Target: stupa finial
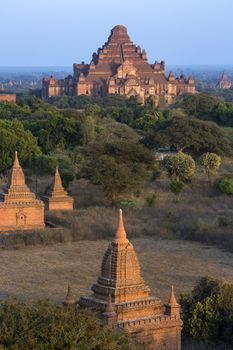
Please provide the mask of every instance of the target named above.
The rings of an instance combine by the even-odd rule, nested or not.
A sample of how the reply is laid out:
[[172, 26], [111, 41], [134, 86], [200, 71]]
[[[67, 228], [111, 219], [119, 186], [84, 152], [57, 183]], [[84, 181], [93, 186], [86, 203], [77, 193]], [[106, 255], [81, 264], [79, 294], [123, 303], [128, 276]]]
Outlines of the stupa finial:
[[59, 190], [63, 189], [61, 190], [64, 190], [62, 183], [61, 177], [59, 172], [59, 168], [60, 167], [56, 166], [55, 175], [54, 182], [53, 191]]
[[121, 240], [126, 240], [127, 238], [125, 228], [124, 229], [123, 216], [122, 209], [120, 209], [119, 212], [119, 221], [118, 228], [116, 234], [116, 239]]
[[74, 296], [72, 292], [70, 284], [68, 284], [67, 294], [66, 297], [65, 301], [63, 301], [63, 305], [65, 306], [69, 306], [77, 304], [76, 303], [76, 301]]
[[172, 305], [178, 305], [177, 301], [176, 300], [174, 289], [174, 287], [172, 284], [170, 292], [169, 304]]
[[15, 157], [13, 165], [13, 167], [18, 167], [16, 168], [20, 167], [20, 165], [18, 157], [18, 153], [19, 152], [15, 151]]

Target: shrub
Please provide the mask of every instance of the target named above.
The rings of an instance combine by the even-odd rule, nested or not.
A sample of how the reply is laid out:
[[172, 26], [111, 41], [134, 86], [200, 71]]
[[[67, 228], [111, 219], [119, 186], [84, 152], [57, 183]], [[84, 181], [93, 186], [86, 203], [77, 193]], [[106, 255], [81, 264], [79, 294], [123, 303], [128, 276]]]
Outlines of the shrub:
[[178, 198], [182, 191], [184, 187], [184, 183], [183, 182], [174, 180], [174, 181], [171, 182], [169, 187], [171, 191], [172, 192], [176, 195], [174, 196], [178, 196], [176, 197]]
[[233, 177], [225, 175], [218, 181], [218, 187], [223, 194], [232, 195], [233, 193]]

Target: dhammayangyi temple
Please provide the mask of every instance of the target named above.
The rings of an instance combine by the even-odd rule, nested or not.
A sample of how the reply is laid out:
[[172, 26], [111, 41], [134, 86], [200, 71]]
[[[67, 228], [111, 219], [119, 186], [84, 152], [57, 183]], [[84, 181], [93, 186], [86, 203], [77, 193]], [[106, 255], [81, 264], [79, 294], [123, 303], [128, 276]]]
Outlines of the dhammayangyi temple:
[[93, 53], [91, 62], [87, 64], [83, 62], [79, 64], [73, 64], [73, 75], [69, 75], [64, 79], [59, 80], [54, 77], [44, 78], [42, 84], [42, 98], [46, 99], [53, 96], [64, 96], [62, 95], [74, 96], [85, 95], [94, 97], [103, 96], [110, 94], [116, 94], [128, 96], [136, 96], [141, 103], [144, 103], [148, 97], [152, 97], [157, 105], [161, 103], [172, 103], [174, 97], [184, 93], [195, 93], [195, 82], [192, 77], [186, 78], [182, 75], [177, 79], [172, 71], [167, 77], [165, 71], [165, 61], [149, 64], [146, 51], [132, 42], [127, 32], [127, 28], [121, 25], [118, 25], [113, 28], [107, 41], [102, 47], [98, 49], [97, 53]]
[[81, 297], [78, 302], [80, 308], [88, 308], [97, 311], [102, 319], [112, 328], [123, 332], [127, 335], [140, 341], [147, 343], [148, 349], [159, 350], [163, 349], [174, 350], [181, 350], [181, 339], [182, 321], [180, 317], [180, 306], [176, 300], [172, 286], [168, 303], [164, 304], [160, 299], [151, 295], [150, 289], [145, 283], [141, 275], [140, 265], [134, 248], [127, 238], [123, 222], [122, 212], [120, 209], [119, 225], [114, 239], [110, 244], [103, 258], [101, 270], [101, 274], [97, 281], [92, 287], [93, 294], [89, 296]]

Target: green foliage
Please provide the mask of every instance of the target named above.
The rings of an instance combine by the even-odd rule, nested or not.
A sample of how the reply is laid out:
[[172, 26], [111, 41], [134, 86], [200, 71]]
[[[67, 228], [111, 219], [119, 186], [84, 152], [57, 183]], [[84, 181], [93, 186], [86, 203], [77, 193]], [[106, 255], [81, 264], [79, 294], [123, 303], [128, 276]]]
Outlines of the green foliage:
[[71, 110], [71, 116], [58, 115], [54, 115], [48, 119], [28, 121], [24, 123], [25, 127], [31, 130], [34, 135], [38, 137], [38, 141], [40, 146], [44, 153], [53, 152], [58, 149], [63, 150], [70, 150], [77, 145], [81, 145], [89, 143], [95, 139], [95, 120], [90, 116], [81, 116], [75, 112], [74, 114]]
[[175, 108], [182, 108], [189, 116], [193, 116], [200, 119], [213, 121], [223, 126], [233, 126], [233, 104], [231, 103], [221, 101], [218, 97], [212, 96], [206, 93], [200, 93], [195, 95], [187, 94], [183, 95], [177, 99], [174, 105]]
[[102, 325], [93, 313], [86, 311], [82, 311], [70, 308], [64, 308], [51, 305], [47, 302], [39, 302], [34, 306], [30, 306], [19, 302], [16, 301], [12, 302], [2, 302], [0, 305], [0, 346], [6, 350], [40, 350], [44, 349], [55, 350], [96, 350], [100, 349], [107, 350], [128, 350], [133, 349], [129, 344], [127, 339], [122, 335], [113, 333], [110, 329]]
[[187, 118], [178, 116], [158, 124], [147, 134], [144, 140], [144, 144], [151, 148], [170, 147], [174, 147], [177, 151], [181, 150], [192, 155], [192, 156], [197, 157], [207, 152], [217, 153], [224, 156], [230, 153], [231, 150], [229, 142], [226, 137], [226, 133], [214, 123], [202, 121], [194, 118]]
[[101, 107], [97, 104], [88, 104], [85, 108], [85, 115], [90, 116], [97, 116], [99, 115], [101, 111]]
[[18, 151], [20, 158], [23, 163], [27, 162], [28, 163], [35, 157], [41, 154], [40, 149], [37, 144], [37, 139], [33, 136], [31, 132], [24, 129], [23, 125], [20, 121], [14, 120], [0, 120], [0, 172], [4, 172], [11, 166], [15, 151]]
[[158, 196], [156, 192], [154, 193], [149, 197], [146, 198], [146, 202], [148, 207], [154, 207], [158, 200]]
[[174, 156], [167, 156], [163, 161], [163, 165], [167, 172], [169, 177], [177, 182], [190, 180], [194, 174], [195, 170], [195, 162], [191, 156], [187, 155], [180, 151]]
[[215, 176], [217, 173], [221, 164], [221, 157], [214, 153], [211, 153], [207, 152], [200, 157], [199, 162], [201, 166], [204, 170], [206, 173], [208, 178], [211, 176]]
[[233, 179], [232, 175], [223, 175], [218, 182], [218, 187], [223, 194], [232, 195], [233, 193]]
[[[103, 122], [96, 142], [91, 144], [83, 150], [86, 160], [82, 170], [82, 175], [88, 179], [93, 183], [102, 186], [105, 193], [109, 199], [114, 200], [122, 193], [131, 193], [140, 190], [144, 182], [150, 175], [154, 165], [154, 161], [152, 153], [139, 143], [137, 135], [133, 132], [128, 127], [120, 125], [111, 121], [112, 129], [109, 135], [109, 129], [104, 129]], [[109, 123], [108, 119], [105, 123]]]
[[184, 184], [183, 182], [174, 180], [174, 181], [171, 182], [169, 187], [172, 193], [174, 193], [178, 198], [184, 188]]
[[54, 97], [50, 97], [48, 101], [51, 104], [57, 107], [58, 108], [69, 108], [82, 109], [84, 108], [91, 103], [92, 103], [92, 99], [90, 96], [84, 95], [80, 95], [82, 96], [70, 96]]
[[232, 335], [233, 317], [233, 284], [223, 283], [216, 280], [207, 278], [202, 278], [193, 291], [191, 295], [183, 294], [181, 297], [180, 301], [182, 308], [182, 316], [184, 323], [184, 330], [186, 335], [192, 338], [200, 340], [215, 342], [223, 341], [227, 344], [233, 345]]

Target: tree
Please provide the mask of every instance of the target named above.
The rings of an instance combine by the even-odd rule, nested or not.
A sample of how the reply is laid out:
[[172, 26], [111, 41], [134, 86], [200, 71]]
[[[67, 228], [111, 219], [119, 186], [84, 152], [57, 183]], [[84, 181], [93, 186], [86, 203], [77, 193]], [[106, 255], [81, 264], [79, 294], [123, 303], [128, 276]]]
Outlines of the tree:
[[221, 164], [221, 157], [214, 153], [211, 153], [207, 152], [201, 156], [199, 162], [202, 168], [203, 168], [207, 175], [207, 176], [209, 180], [210, 176], [215, 176]]
[[37, 140], [30, 131], [24, 129], [23, 125], [20, 121], [16, 120], [0, 120], [0, 172], [5, 172], [12, 164], [12, 160], [14, 157], [15, 150], [19, 152], [19, 156], [23, 164], [24, 163], [29, 163], [32, 159], [41, 154], [41, 151], [37, 144]]
[[224, 283], [214, 279], [205, 277], [201, 279], [192, 292], [191, 295], [183, 294], [181, 296], [180, 301], [182, 308], [182, 316], [184, 323], [184, 331], [187, 336], [195, 339], [216, 342], [216, 343], [221, 341], [228, 345], [233, 345], [232, 335], [233, 317], [233, 284]]
[[229, 141], [227, 139], [226, 133], [216, 123], [202, 121], [194, 118], [187, 117], [187, 118], [179, 116], [155, 125], [155, 127], [147, 133], [143, 143], [150, 148], [169, 147], [173, 147], [178, 151], [180, 150], [190, 154], [194, 157], [197, 157], [207, 152], [215, 153], [221, 155], [227, 155], [232, 152]]
[[78, 310], [75, 308], [64, 308], [50, 304], [51, 303], [41, 301], [32, 306], [16, 301], [11, 302], [2, 302], [0, 305], [0, 347], [6, 350], [16, 349], [19, 350], [39, 350], [43, 349], [56, 350], [95, 350], [99, 349], [110, 350], [132, 350], [135, 348], [130, 346], [127, 338], [120, 334], [115, 333], [101, 323], [94, 313], [87, 310]]
[[167, 156], [163, 161], [163, 165], [167, 172], [169, 177], [177, 182], [184, 181], [191, 179], [195, 171], [195, 162], [191, 156], [187, 155], [180, 151], [174, 156]]
[[105, 132], [101, 133], [96, 141], [83, 150], [86, 161], [83, 165], [80, 176], [82, 176], [88, 179], [94, 184], [102, 186], [105, 193], [109, 199], [113, 200], [123, 193], [128, 194], [141, 189], [144, 182], [151, 174], [154, 166], [154, 158], [152, 153], [142, 145], [138, 143], [138, 137], [136, 137], [135, 133], [125, 126], [120, 126], [120, 130], [125, 129], [123, 133], [119, 133], [119, 128], [114, 131], [117, 132], [107, 138], [100, 136], [105, 134]]

